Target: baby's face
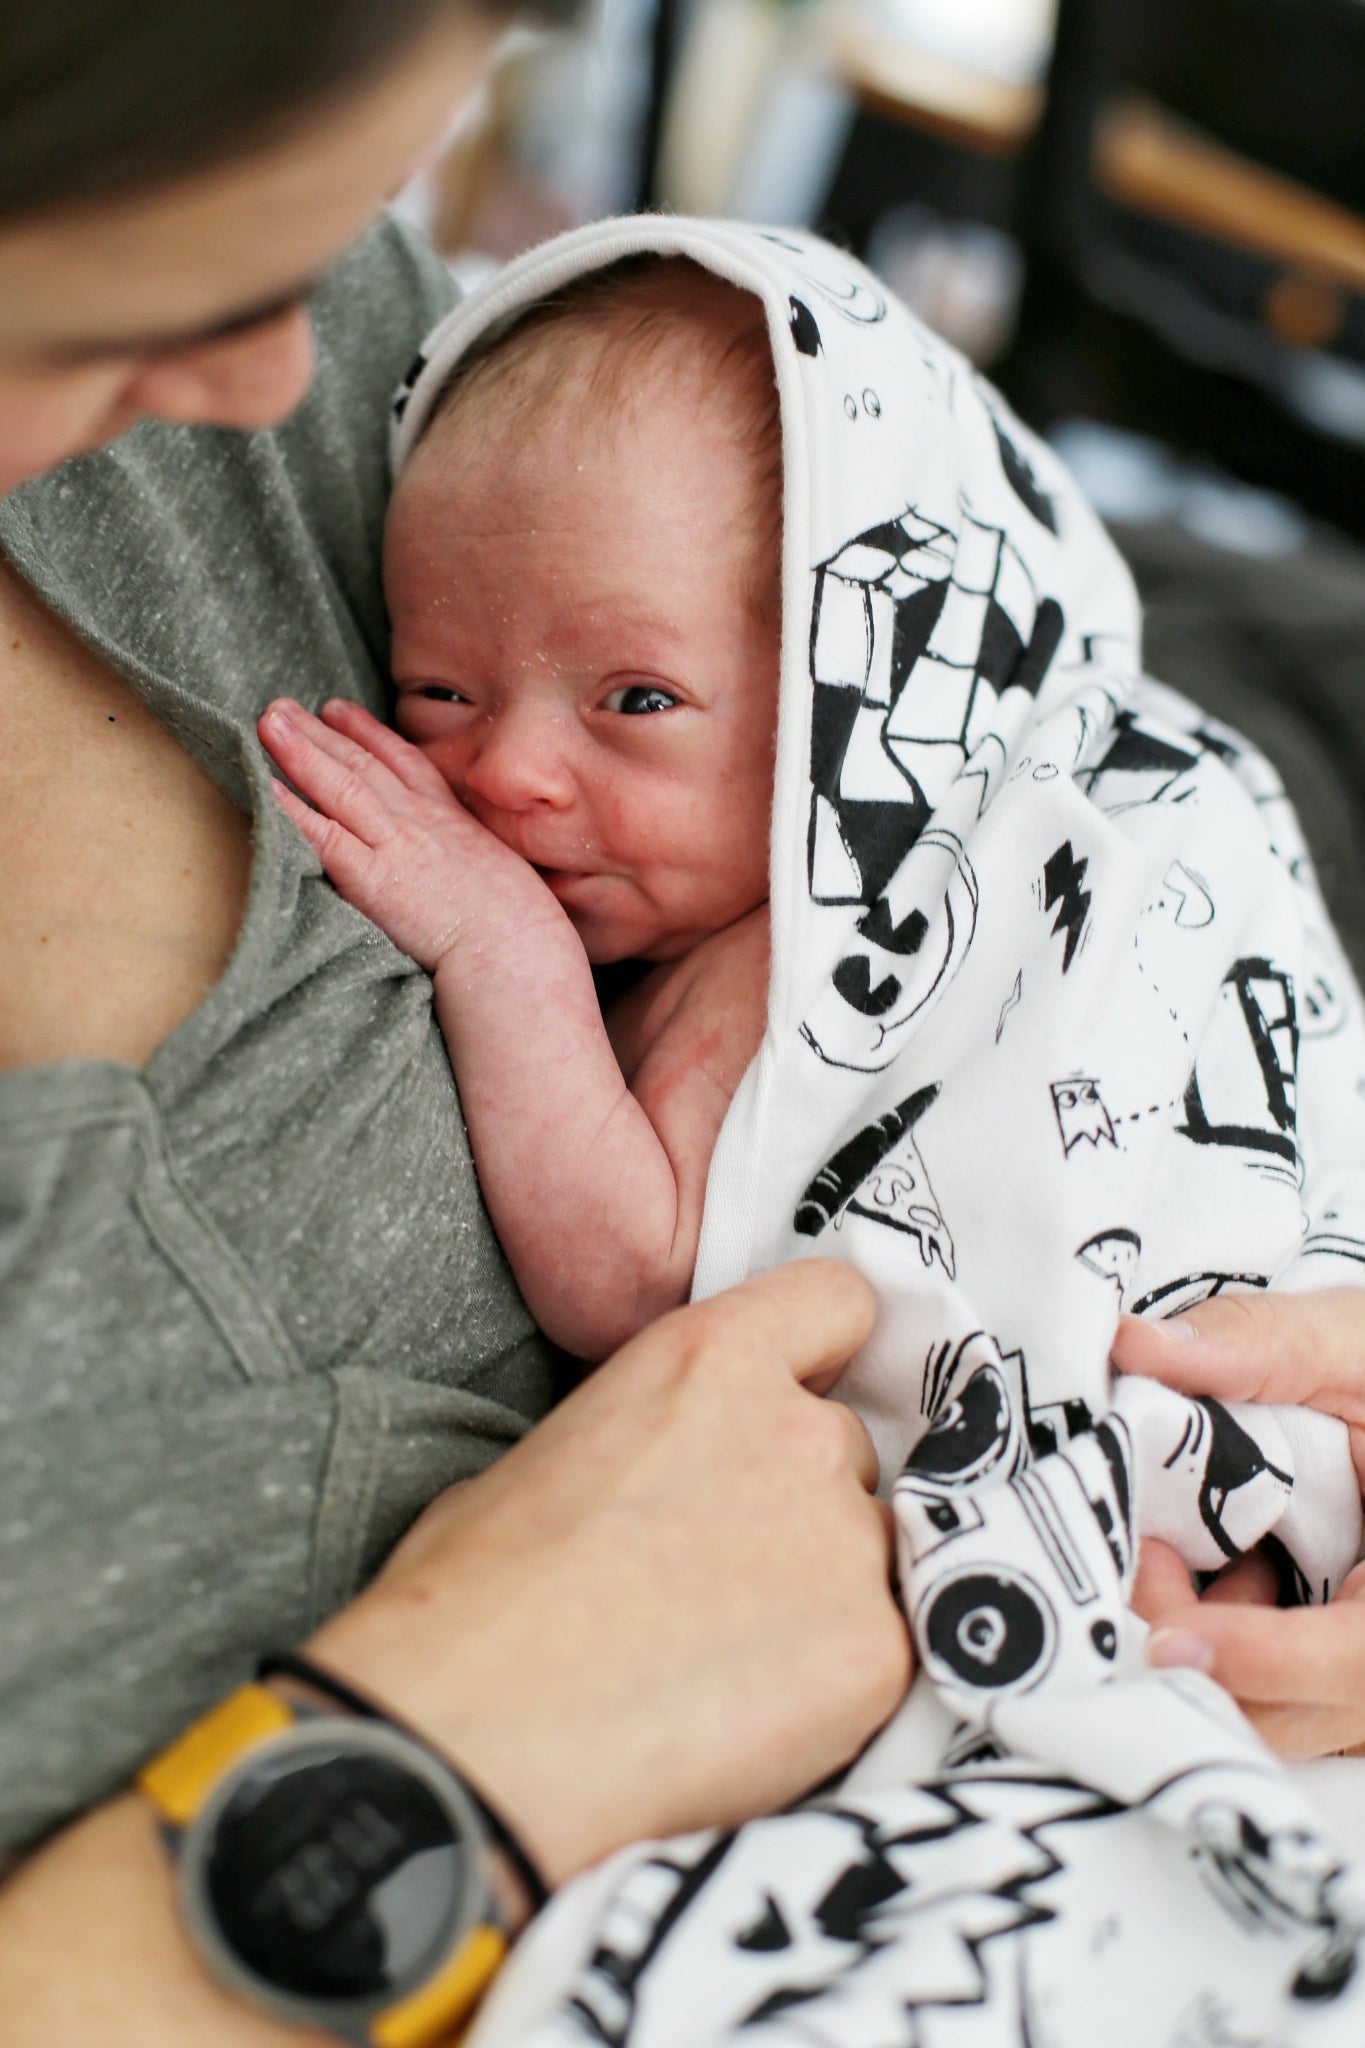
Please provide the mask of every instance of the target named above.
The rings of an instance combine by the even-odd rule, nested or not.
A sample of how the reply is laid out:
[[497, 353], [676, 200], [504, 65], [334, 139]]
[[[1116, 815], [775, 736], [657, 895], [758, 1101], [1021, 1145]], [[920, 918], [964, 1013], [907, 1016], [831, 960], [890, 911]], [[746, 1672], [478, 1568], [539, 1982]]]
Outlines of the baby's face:
[[778, 666], [778, 630], [760, 621], [753, 599], [751, 458], [689, 380], [652, 379], [639, 401], [606, 425], [563, 396], [532, 432], [475, 435], [442, 421], [419, 448], [396, 493], [385, 539], [385, 587], [393, 625], [398, 727], [426, 753], [475, 817], [540, 872], [596, 962], [674, 958], [766, 899]]

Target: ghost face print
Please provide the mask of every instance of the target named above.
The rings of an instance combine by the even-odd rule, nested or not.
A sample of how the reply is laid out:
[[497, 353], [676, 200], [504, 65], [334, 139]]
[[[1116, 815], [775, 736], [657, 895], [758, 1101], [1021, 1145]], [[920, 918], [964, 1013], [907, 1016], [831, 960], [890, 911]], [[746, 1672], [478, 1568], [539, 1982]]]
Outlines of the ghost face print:
[[439, 425], [403, 474], [386, 532], [385, 587], [392, 618], [398, 727], [426, 753], [477, 820], [536, 868], [573, 923], [592, 962], [674, 958], [766, 900], [779, 654], [776, 608], [757, 601], [752, 571], [752, 454], [739, 443], [724, 408], [699, 402], [694, 380], [652, 377], [646, 394], [608, 423], [561, 403], [530, 434], [462, 436]]

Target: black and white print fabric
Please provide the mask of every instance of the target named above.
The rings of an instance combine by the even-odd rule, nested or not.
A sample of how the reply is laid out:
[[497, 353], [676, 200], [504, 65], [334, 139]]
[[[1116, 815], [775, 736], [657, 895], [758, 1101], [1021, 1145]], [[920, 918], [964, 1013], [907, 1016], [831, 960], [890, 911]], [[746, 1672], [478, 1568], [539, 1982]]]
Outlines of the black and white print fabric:
[[784, 432], [783, 656], [772, 870], [773, 967], [767, 1037], [732, 1106], [713, 1161], [696, 1287], [703, 1294], [805, 1254], [849, 1259], [876, 1283], [882, 1316], [839, 1390], [871, 1427], [891, 1493], [920, 1675], [902, 1714], [839, 1791], [751, 1827], [633, 1851], [559, 1901], [488, 2015], [484, 2038], [548, 2048], [694, 2048], [741, 2039], [780, 2048], [1278, 2048], [1365, 2040], [1365, 1883], [1223, 1693], [1195, 1674], [1149, 1672], [1128, 1600], [1139, 1536], [1159, 1533], [1204, 1571], [1263, 1543], [1292, 1599], [1328, 1599], [1361, 1550], [1360, 1501], [1342, 1430], [1315, 1414], [1188, 1401], [1145, 1382], [1112, 1387], [1106, 1358], [1120, 1311], [1163, 1317], [1221, 1291], [1365, 1283], [1365, 1037], [1360, 1000], [1324, 915], [1298, 830], [1273, 771], [1235, 735], [1141, 674], [1138, 609], [1126, 569], [1063, 470], [978, 376], [845, 255], [797, 232], [643, 218], [581, 230], [521, 259], [433, 336], [396, 410], [400, 464], [450, 366], [479, 336], [581, 272], [646, 248], [690, 257], [756, 294], [768, 309]]

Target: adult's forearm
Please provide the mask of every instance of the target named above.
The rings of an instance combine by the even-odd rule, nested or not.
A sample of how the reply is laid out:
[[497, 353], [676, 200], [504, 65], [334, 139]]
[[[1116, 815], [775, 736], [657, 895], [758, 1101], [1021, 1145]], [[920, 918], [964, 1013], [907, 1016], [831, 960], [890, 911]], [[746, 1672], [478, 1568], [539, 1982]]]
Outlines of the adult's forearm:
[[184, 1933], [175, 1902], [173, 1873], [150, 1806], [134, 1793], [96, 1809], [28, 1858], [0, 1891], [0, 2048], [32, 2048], [33, 2042], [78, 2044], [84, 2048], [243, 2048], [300, 2048], [309, 2041], [332, 2048], [329, 2037], [279, 2025], [218, 1987], [204, 1969]]
[[[851, 1271], [813, 1261], [786, 1267], [652, 1326], [486, 1473], [449, 1490], [416, 1523], [372, 1587], [318, 1630], [308, 1654], [406, 1721], [492, 1798], [555, 1884], [632, 1839], [739, 1821], [781, 1805], [850, 1760], [898, 1701], [908, 1676], [908, 1639], [889, 1590], [887, 1514], [870, 1495], [877, 1468], [867, 1434], [847, 1409], [816, 1398], [871, 1328], [871, 1293]], [[223, 2047], [298, 2042], [214, 1989], [178, 1926], [171, 1875], [150, 1811], [128, 1796], [89, 1815], [32, 1857], [0, 1893], [0, 2042], [75, 2041], [85, 2048]]]

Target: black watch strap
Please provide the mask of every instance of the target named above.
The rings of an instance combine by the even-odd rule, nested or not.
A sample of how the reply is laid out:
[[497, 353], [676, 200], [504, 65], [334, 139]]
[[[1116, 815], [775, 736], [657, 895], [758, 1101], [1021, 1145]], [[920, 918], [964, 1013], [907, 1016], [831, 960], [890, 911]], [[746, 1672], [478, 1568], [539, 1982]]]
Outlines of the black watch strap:
[[[282, 1677], [304, 1686], [356, 1716], [395, 1727], [425, 1745], [425, 1738], [361, 1693], [299, 1654], [280, 1652], [261, 1657], [255, 1672], [259, 1682]], [[500, 1850], [512, 1866], [525, 1889], [533, 1915], [549, 1901], [549, 1889], [533, 1858], [507, 1823], [468, 1776], [463, 1766], [455, 1766], [462, 1786], [479, 1813], [490, 1841]]]

